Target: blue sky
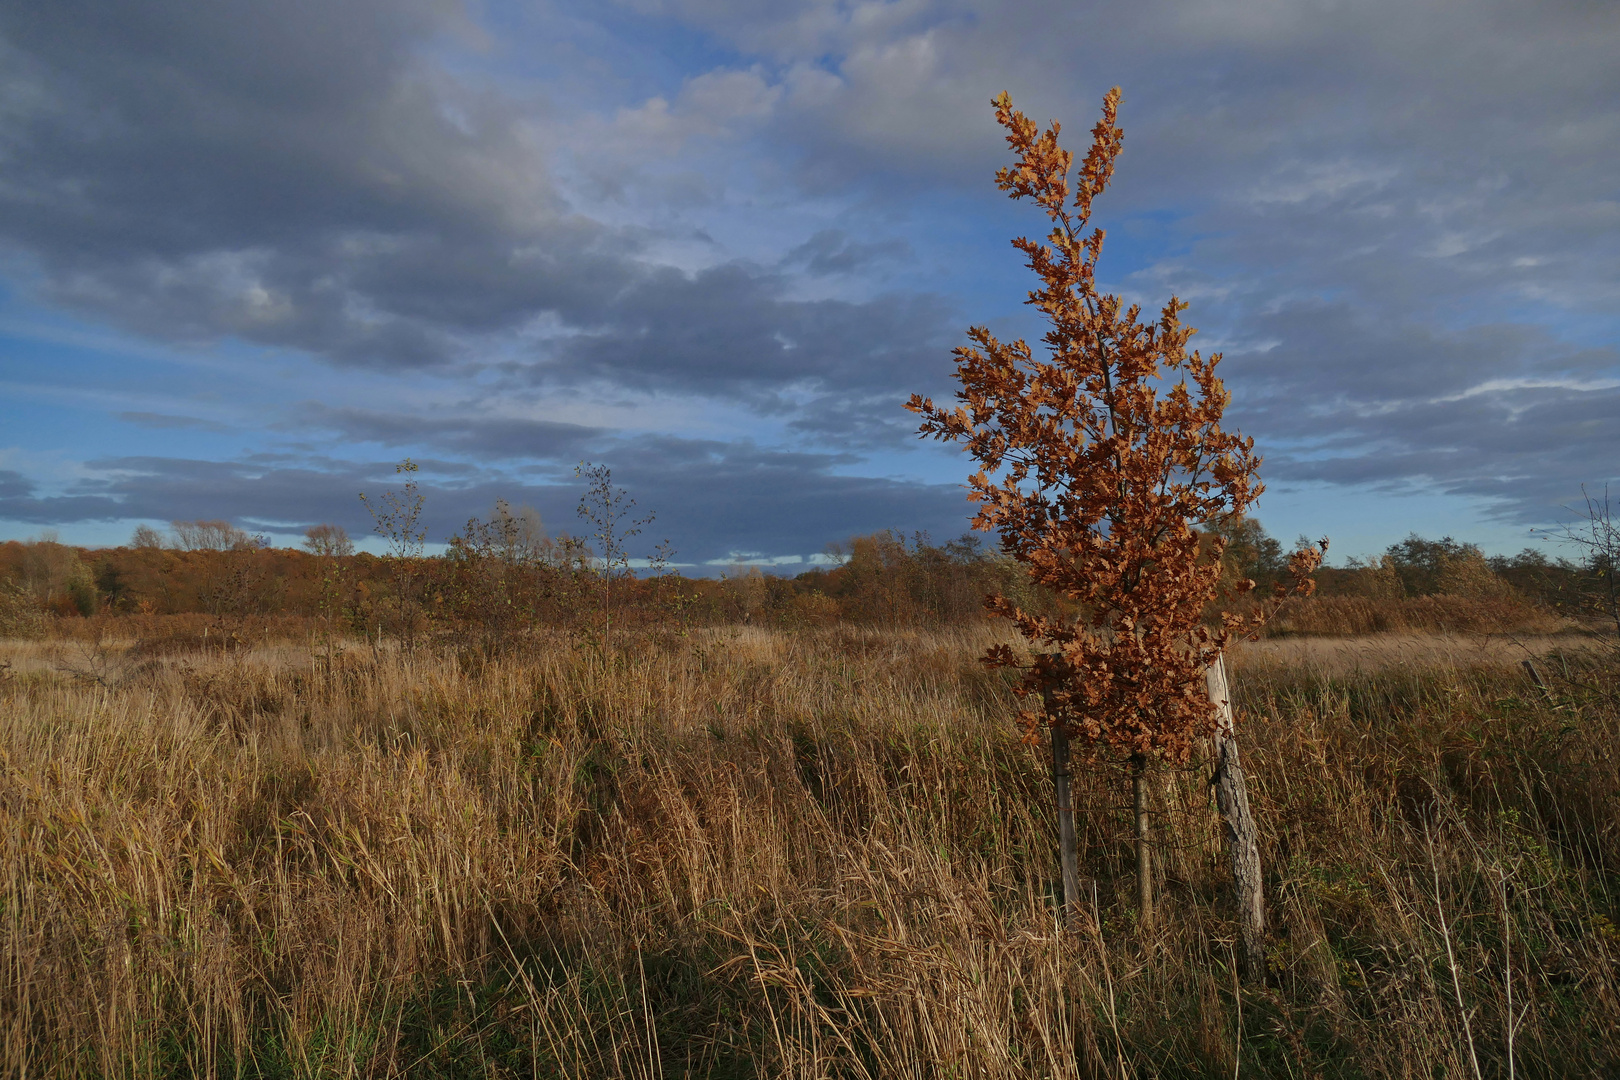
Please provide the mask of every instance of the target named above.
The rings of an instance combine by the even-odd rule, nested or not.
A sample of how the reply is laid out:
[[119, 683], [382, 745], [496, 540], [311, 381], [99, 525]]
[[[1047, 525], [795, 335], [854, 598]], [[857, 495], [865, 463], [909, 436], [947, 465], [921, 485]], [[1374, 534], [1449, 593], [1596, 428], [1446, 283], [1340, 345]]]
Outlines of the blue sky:
[[1096, 218], [1109, 232], [1103, 283], [1154, 310], [1178, 293], [1205, 349], [1224, 350], [1231, 423], [1258, 440], [1267, 490], [1257, 514], [1276, 536], [1330, 535], [1337, 557], [1377, 551], [1413, 530], [1514, 552], [1582, 495], [1620, 477], [1620, 7], [1605, 3], [1296, 3], [1283, 0], [1008, 4], [977, 0], [631, 0], [578, 4], [382, 0], [40, 5], [0, 2], [0, 537], [54, 530], [70, 543], [120, 544], [137, 523], [221, 517], [289, 544], [319, 521], [369, 531], [357, 494], [388, 488], [399, 458], [420, 461], [432, 538], [443, 539], [499, 498], [537, 507], [552, 530], [574, 529], [578, 461], [606, 462], [689, 565], [768, 559], [788, 569], [850, 535], [889, 527], [949, 538], [966, 527], [962, 455], [918, 440], [901, 403], [913, 391], [949, 397], [952, 350], [970, 324], [1038, 337], [1022, 299], [1031, 279], [1007, 241], [1044, 221], [993, 189], [1005, 151], [988, 102], [1004, 88], [1036, 120], [1060, 119], [1079, 150], [1109, 85], [1124, 87], [1125, 158]]

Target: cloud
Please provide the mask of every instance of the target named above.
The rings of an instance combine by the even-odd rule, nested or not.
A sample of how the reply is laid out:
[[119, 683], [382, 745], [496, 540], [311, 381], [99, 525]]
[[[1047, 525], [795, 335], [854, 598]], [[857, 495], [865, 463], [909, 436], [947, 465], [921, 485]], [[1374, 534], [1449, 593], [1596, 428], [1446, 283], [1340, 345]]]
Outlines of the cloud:
[[[892, 293], [862, 303], [835, 299], [804, 301], [784, 297], [784, 280], [742, 264], [730, 263], [691, 275], [669, 268], [651, 273], [615, 299], [600, 326], [556, 343], [554, 354], [537, 362], [527, 373], [534, 384], [576, 386], [600, 382], [654, 391], [735, 398], [767, 413], [789, 414], [801, 399], [855, 403], [876, 394], [890, 399], [897, 414], [902, 389], [939, 370], [955, 334], [952, 306], [941, 297], [923, 293]], [[873, 430], [863, 425], [845, 433], [856, 438]]]
[[230, 430], [227, 426], [216, 422], [193, 417], [137, 411], [126, 411], [117, 414], [118, 419], [144, 427], [161, 430], [184, 429], [197, 429], [215, 432], [222, 432]]
[[[846, 433], [830, 430], [823, 407], [817, 430], [866, 440], [887, 437], [862, 406], [872, 395], [903, 398], [923, 357], [937, 360], [952, 306], [939, 297], [910, 293], [863, 301], [794, 299], [791, 276], [741, 259], [691, 273], [646, 259], [646, 230], [594, 221], [570, 210], [552, 181], [544, 117], [503, 96], [456, 82], [422, 50], [459, 17], [437, 4], [359, 3], [336, 13], [319, 4], [296, 4], [242, 21], [163, 0], [113, 16], [68, 4], [36, 16], [0, 15], [16, 108], [0, 113], [0, 147], [8, 172], [0, 191], [0, 237], [35, 260], [40, 297], [164, 340], [207, 346], [228, 337], [305, 351], [341, 367], [454, 376], [497, 362], [528, 386], [607, 387], [723, 399], [778, 416], [831, 396], [864, 420]], [[711, 133], [769, 114], [778, 95], [756, 71], [715, 71], [689, 79], [671, 106], [652, 101], [614, 121], [624, 152]], [[822, 231], [786, 262], [816, 275], [847, 273], [906, 250], [901, 242], [859, 242]]]
[[1109, 84], [1124, 86], [1126, 147], [1114, 189], [1098, 206], [1110, 227], [1142, 210], [1175, 215], [1169, 246], [1201, 245], [1197, 262], [1226, 274], [1268, 278], [1269, 287], [1365, 288], [1368, 303], [1501, 300], [1610, 311], [1620, 290], [1620, 206], [1609, 180], [1620, 166], [1620, 69], [1611, 63], [1620, 7], [1553, 0], [1532, 4], [1404, 2], [1320, 6], [1253, 0], [1093, 5], [958, 0], [935, 3], [671, 4], [665, 9], [740, 47], [780, 51], [775, 77], [784, 91], [766, 133], [794, 163], [792, 177], [820, 194], [857, 189], [871, 197], [909, 204], [921, 190], [983, 192], [1007, 153], [987, 103], [1002, 88], [1035, 120], [1063, 119], [1071, 146], [1081, 146]]
[[0, 470], [0, 499], [21, 499], [29, 497], [34, 490], [35, 486], [29, 479], [22, 474], [13, 470]]
[[[1109, 84], [1125, 85], [1126, 156], [1098, 215], [1112, 231], [1103, 279], [1155, 310], [1171, 291], [1198, 301], [1188, 318], [1226, 349], [1234, 418], [1261, 441], [1275, 483], [1397, 486], [1472, 495], [1526, 521], [1612, 467], [1620, 273], [1619, 7], [1573, 2], [1278, 4], [1270, 0], [1004, 5], [982, 0], [632, 0], [608, 17], [583, 6], [568, 17], [592, 25], [597, 55], [545, 54], [554, 71], [509, 78], [531, 41], [481, 33], [469, 11], [447, 0], [364, 0], [198, 8], [172, 0], [123, 5], [0, 1], [0, 244], [12, 282], [35, 300], [165, 341], [207, 346], [229, 339], [307, 352], [347, 379], [389, 378], [417, 393], [351, 396], [317, 385], [293, 427], [333, 440], [444, 454], [442, 500], [465, 509], [507, 481], [497, 470], [622, 455], [624, 474], [706, 509], [682, 528], [716, 551], [719, 521], [760, 550], [796, 552], [781, 528], [824, 533], [801, 509], [825, 497], [834, 521], [904, 524], [903, 512], [943, 522], [933, 487], [842, 475], [891, 471], [880, 456], [908, 442], [914, 426], [898, 404], [912, 390], [948, 397], [949, 352], [969, 318], [1010, 321], [1027, 282], [987, 269], [985, 224], [1005, 211], [989, 180], [1007, 154], [987, 102], [1001, 88], [1036, 119], [1062, 118], [1077, 149]], [[97, 480], [52, 496], [16, 478], [0, 494], [21, 520], [210, 516], [209, 502], [250, 512], [231, 485], [266, 499], [263, 521], [308, 521], [361, 465], [108, 457]], [[787, 449], [755, 446], [737, 424], [711, 441], [672, 441], [520, 415], [553, 392], [570, 401], [680, 403], [669, 412], [743, 414]], [[640, 32], [682, 43], [658, 71], [626, 71], [617, 46]], [[209, 423], [161, 411], [121, 415], [154, 431]], [[798, 510], [755, 482], [805, 493]], [[515, 26], [497, 6], [477, 15]], [[397, 414], [374, 401], [413, 400]]]
[[[1613, 63], [1620, 8], [1576, 3], [1380, 3], [1327, 7], [1244, 0], [1116, 5], [945, 3], [767, 4], [688, 0], [659, 8], [775, 62], [781, 93], [769, 133], [795, 161], [794, 177], [814, 194], [859, 189], [875, 200], [913, 201], [919, 189], [983, 191], [1006, 155], [987, 98], [1005, 87], [1033, 118], [1061, 117], [1077, 150], [1108, 84], [1124, 84], [1126, 149], [1113, 191], [1099, 204], [1100, 222], [1116, 234], [1102, 265], [1105, 277], [1155, 310], [1171, 291], [1200, 300], [1189, 317], [1226, 343], [1235, 417], [1269, 449], [1268, 475], [1280, 482], [1377, 485], [1477, 496], [1511, 521], [1543, 521], [1583, 483], [1607, 478], [1618, 455], [1614, 384], [1620, 381], [1614, 314], [1620, 294], [1620, 209], [1611, 180], [1620, 166], [1620, 70]], [[825, 232], [793, 253], [807, 270], [840, 242]], [[793, 420], [797, 430], [817, 431], [819, 402]], [[1128, 277], [1117, 268], [1146, 252], [1151, 262]]]
[[578, 149], [599, 168], [644, 162], [650, 157], [673, 157], [693, 139], [729, 136], [771, 116], [782, 89], [769, 83], [759, 67], [748, 70], [716, 70], [703, 72], [685, 81], [673, 102], [657, 95], [633, 107], [620, 109], [609, 123], [589, 126], [595, 137]]
[[452, 7], [429, 3], [286, 4], [198, 11], [190, 4], [160, 0], [111, 13], [96, 4], [0, 9], [9, 108], [0, 112], [0, 150], [7, 176], [0, 188], [0, 236], [37, 262], [44, 298], [93, 312], [160, 339], [207, 342], [225, 335], [308, 350], [337, 362], [407, 368], [447, 364], [461, 355], [462, 335], [515, 325], [548, 308], [589, 311], [593, 294], [622, 282], [633, 243], [568, 212], [554, 190], [531, 115], [508, 101], [460, 85], [423, 57], [422, 47], [457, 18]]
[[330, 408], [315, 402], [302, 407], [296, 427], [334, 432], [347, 442], [367, 442], [396, 447], [426, 445], [444, 452], [470, 455], [478, 459], [577, 461], [605, 443], [610, 433], [601, 428], [562, 422], [474, 414], [429, 416], [352, 408]]
[[788, 253], [782, 260], [782, 266], [802, 265], [809, 274], [816, 276], [852, 273], [881, 260], [901, 260], [913, 255], [910, 245], [901, 238], [872, 242], [855, 241], [840, 229], [825, 229], [817, 232], [811, 238]]
[[1575, 347], [1536, 327], [1505, 323], [1445, 332], [1428, 325], [1387, 321], [1343, 302], [1300, 301], [1245, 320], [1266, 347], [1230, 349], [1222, 371], [1228, 383], [1245, 389], [1228, 416], [1247, 431], [1259, 433], [1268, 478], [1285, 482], [1311, 481], [1475, 496], [1492, 504], [1494, 517], [1518, 523], [1547, 522], [1587, 484], [1612, 479], [1620, 456], [1620, 364], [1620, 349]]
[[[932, 530], [937, 536], [953, 536], [967, 529], [967, 504], [961, 487], [842, 475], [830, 471], [845, 460], [837, 456], [777, 451], [741, 444], [646, 437], [618, 447], [610, 461], [613, 481], [637, 499], [639, 511], [657, 515], [641, 536], [648, 553], [664, 537], [672, 539], [682, 563], [707, 563], [743, 550], [767, 558], [816, 554], [828, 543], [890, 527]], [[363, 490], [374, 497], [400, 485], [390, 466], [331, 459], [214, 461], [130, 456], [87, 463], [94, 475], [63, 495], [38, 497], [17, 474], [0, 474], [0, 519], [47, 525], [130, 519], [226, 519], [253, 530], [294, 533], [319, 522], [340, 523], [357, 535], [369, 533], [372, 523], [356, 496]], [[430, 541], [447, 539], [471, 517], [487, 515], [497, 498], [538, 507], [551, 531], [580, 531], [574, 511], [585, 484], [565, 475], [544, 483], [425, 459], [419, 477]]]

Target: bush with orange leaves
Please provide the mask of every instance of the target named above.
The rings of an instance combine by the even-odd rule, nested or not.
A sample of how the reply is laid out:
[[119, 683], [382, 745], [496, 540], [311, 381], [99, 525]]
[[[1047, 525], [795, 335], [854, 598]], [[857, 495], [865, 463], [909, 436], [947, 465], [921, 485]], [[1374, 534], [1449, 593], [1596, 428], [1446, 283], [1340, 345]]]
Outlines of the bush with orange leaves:
[[[1079, 602], [1077, 618], [1029, 613], [1001, 595], [987, 598], [990, 611], [1012, 620], [1034, 649], [1028, 661], [1004, 644], [991, 649], [986, 662], [1024, 670], [1019, 696], [1042, 703], [1019, 714], [1031, 742], [1048, 726], [1078, 737], [1096, 751], [1142, 760], [1186, 761], [1197, 738], [1210, 736], [1215, 722], [1203, 675], [1233, 637], [1258, 630], [1273, 606], [1226, 617], [1219, 629], [1201, 625], [1201, 615], [1220, 589], [1222, 539], [1201, 549], [1197, 525], [1244, 512], [1262, 492], [1252, 440], [1220, 427], [1229, 395], [1215, 371], [1221, 358], [1186, 349], [1194, 330], [1179, 321], [1186, 304], [1172, 296], [1155, 323], [1139, 323], [1140, 308], [1097, 290], [1095, 272], [1105, 232], [1086, 232], [1095, 198], [1108, 186], [1122, 145], [1118, 87], [1108, 93], [1087, 154], [1071, 187], [1072, 153], [1059, 147], [1056, 122], [1043, 133], [1001, 94], [993, 102], [1018, 164], [997, 170], [997, 185], [1014, 199], [1034, 199], [1054, 225], [1044, 244], [1022, 237], [1013, 241], [1042, 283], [1028, 298], [1051, 325], [1043, 340], [1049, 357], [1038, 360], [1024, 340], [1002, 342], [981, 325], [968, 331], [973, 344], [956, 348], [959, 405], [951, 410], [915, 394], [906, 407], [922, 417], [921, 434], [963, 443], [982, 468], [969, 479], [975, 529], [999, 531], [1003, 548], [1041, 585]], [[1295, 552], [1278, 595], [1307, 592], [1327, 545]]]

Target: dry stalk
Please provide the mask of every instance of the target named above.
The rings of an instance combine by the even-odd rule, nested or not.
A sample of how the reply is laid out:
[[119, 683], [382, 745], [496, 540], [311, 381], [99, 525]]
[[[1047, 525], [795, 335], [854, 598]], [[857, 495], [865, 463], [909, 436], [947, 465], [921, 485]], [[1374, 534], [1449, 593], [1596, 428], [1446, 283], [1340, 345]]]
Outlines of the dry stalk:
[[1450, 927], [1443, 907], [1440, 877], [1431, 833], [1426, 825], [1425, 836], [1434, 888], [1435, 905], [1458, 1011], [1464, 1031], [1470, 1065], [1476, 1080], [1483, 1080], [1474, 1044], [1471, 1020], [1471, 1011], [1466, 1008], [1460, 984], [1460, 977], [1451, 938]]
[[[1234, 1056], [1216, 988], [1229, 921], [1204, 901], [1225, 888], [1216, 820], [1173, 812], [1155, 829], [1164, 851], [1180, 851], [1148, 952], [1128, 933], [1136, 879], [1114, 775], [1076, 769], [1072, 795], [1087, 898], [1074, 926], [1053, 930], [1048, 762], [1006, 729], [1008, 706], [974, 663], [995, 632], [782, 634], [751, 627], [605, 657], [565, 639], [468, 670], [452, 654], [348, 651], [328, 670], [312, 671], [306, 644], [169, 653], [141, 677], [104, 689], [54, 673], [36, 643], [0, 645], [18, 673], [0, 685], [0, 1073], [49, 1076], [279, 1072], [394, 1075], [453, 1057], [471, 1071], [619, 1077], [722, 1075], [756, 1061], [798, 1075], [1136, 1076], [1184, 1069], [1226, 1074]], [[1620, 1037], [1613, 922], [1594, 869], [1620, 862], [1620, 783], [1610, 767], [1620, 716], [1604, 699], [1569, 696], [1565, 713], [1524, 697], [1516, 656], [1472, 668], [1430, 652], [1322, 672], [1303, 659], [1251, 661], [1233, 655], [1248, 706], [1245, 750], [1263, 770], [1250, 795], [1268, 824], [1258, 843], [1275, 881], [1276, 981], [1266, 1000], [1311, 1036], [1242, 1042], [1242, 1076], [1410, 1074], [1410, 1063], [1445, 1059], [1464, 1074], [1571, 1075], [1609, 1066]], [[1501, 970], [1461, 991], [1472, 928], [1502, 921]], [[1456, 848], [1504, 870], [1472, 900], [1437, 870]], [[1447, 939], [1453, 994], [1426, 961], [1435, 932]], [[1446, 830], [1426, 836], [1411, 822], [1440, 816]], [[1241, 987], [1239, 1031], [1257, 1015]]]

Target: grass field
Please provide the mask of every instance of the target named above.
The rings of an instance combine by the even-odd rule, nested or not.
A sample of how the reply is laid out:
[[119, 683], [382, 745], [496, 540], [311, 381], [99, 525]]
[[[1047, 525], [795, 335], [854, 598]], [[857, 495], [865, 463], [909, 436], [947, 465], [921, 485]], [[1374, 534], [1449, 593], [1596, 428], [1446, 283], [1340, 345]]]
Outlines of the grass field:
[[233, 651], [60, 641], [0, 645], [0, 1068], [12, 1076], [1554, 1077], [1620, 1075], [1620, 719], [1615, 679], [1571, 637], [1532, 640], [1553, 690], [1543, 696], [1518, 667], [1518, 647], [1461, 638], [1272, 639], [1235, 654], [1234, 675], [1272, 918], [1271, 972], [1265, 986], [1238, 986], [1224, 847], [1200, 767], [1155, 783], [1160, 915], [1150, 929], [1136, 925], [1125, 773], [1100, 765], [1077, 776], [1088, 912], [1065, 928], [1054, 920], [1055, 832], [1045, 757], [1015, 739], [1004, 682], [974, 662], [991, 630], [928, 633], [831, 629], [793, 633], [745, 629], [625, 636], [610, 647], [562, 635], [499, 662], [356, 646], [333, 656], [299, 641]]

